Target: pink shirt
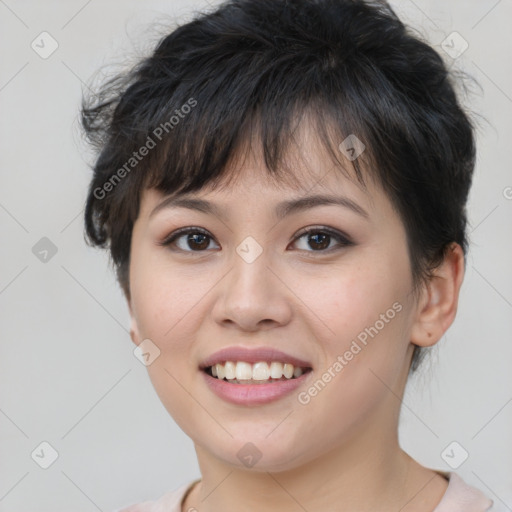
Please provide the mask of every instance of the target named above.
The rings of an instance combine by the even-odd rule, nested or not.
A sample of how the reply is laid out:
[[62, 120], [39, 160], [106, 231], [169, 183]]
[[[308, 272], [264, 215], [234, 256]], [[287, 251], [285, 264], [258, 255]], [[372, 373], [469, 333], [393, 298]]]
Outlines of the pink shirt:
[[[449, 483], [446, 491], [438, 506], [431, 512], [484, 512], [492, 510], [493, 501], [486, 496], [479, 490], [465, 483], [457, 474], [452, 472], [448, 473], [437, 471], [449, 479]], [[181, 507], [182, 501], [188, 491], [198, 480], [185, 484], [173, 491], [164, 495], [155, 501], [148, 501], [132, 505], [113, 512], [182, 512]]]

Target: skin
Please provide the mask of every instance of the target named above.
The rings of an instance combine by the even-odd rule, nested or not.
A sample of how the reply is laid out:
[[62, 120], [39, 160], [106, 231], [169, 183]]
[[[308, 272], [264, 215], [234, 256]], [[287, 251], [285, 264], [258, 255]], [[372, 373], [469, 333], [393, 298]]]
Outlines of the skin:
[[[412, 295], [412, 280], [404, 225], [383, 190], [369, 179], [366, 191], [334, 167], [311, 133], [305, 133], [302, 154], [297, 145], [293, 167], [301, 185], [280, 184], [268, 180], [260, 152], [253, 150], [236, 169], [237, 181], [228, 187], [208, 187], [193, 196], [214, 202], [221, 208], [225, 218], [183, 208], [165, 208], [150, 217], [150, 213], [165, 197], [154, 189], [143, 190], [141, 208], [131, 236], [130, 291], [131, 338], [135, 345], [149, 337], [162, 353], [148, 368], [149, 376], [165, 408], [194, 443], [202, 476], [182, 504], [182, 511], [223, 512], [232, 510], [305, 511], [333, 510], [342, 511], [432, 511], [445, 493], [448, 482], [440, 474], [417, 463], [398, 444], [398, 419], [414, 345], [434, 346], [454, 320], [464, 269], [464, 257], [459, 245], [453, 244], [435, 278], [421, 288], [419, 296]], [[311, 362], [313, 369], [308, 381], [296, 392], [271, 403], [251, 407], [229, 404], [208, 390], [198, 366], [211, 353], [233, 344], [248, 347], [271, 346]], [[298, 403], [297, 393], [305, 390], [349, 348], [359, 333], [376, 322], [397, 301], [403, 307], [333, 379], [306, 406]], [[315, 193], [328, 193], [348, 197], [367, 212], [368, 219], [339, 205], [321, 205], [278, 220], [272, 214], [277, 202]], [[335, 239], [296, 238], [306, 226], [327, 227], [347, 234], [355, 245], [340, 247]], [[171, 233], [185, 226], [202, 227], [212, 238], [188, 242], [185, 234], [173, 248], [157, 245]], [[253, 263], [246, 263], [234, 249], [248, 236], [252, 236], [264, 251]], [[243, 466], [236, 454], [247, 442], [254, 443], [263, 456], [251, 469]]]

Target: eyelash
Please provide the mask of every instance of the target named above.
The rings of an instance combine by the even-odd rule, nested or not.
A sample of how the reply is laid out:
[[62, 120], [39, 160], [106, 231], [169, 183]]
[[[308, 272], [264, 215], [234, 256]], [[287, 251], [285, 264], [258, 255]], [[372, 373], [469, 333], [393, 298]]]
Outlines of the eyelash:
[[[349, 239], [349, 237], [339, 232], [326, 227], [319, 227], [315, 226], [306, 228], [299, 233], [292, 241], [292, 243], [308, 235], [315, 234], [322, 234], [327, 235], [334, 239], [338, 242], [338, 247], [327, 249], [306, 251], [304, 252], [323, 253], [330, 253], [355, 244]], [[213, 240], [213, 237], [204, 229], [197, 227], [187, 227], [175, 231], [168, 236], [162, 241], [157, 243], [158, 245], [168, 247], [174, 244], [174, 242], [183, 236], [189, 234], [201, 234], [206, 236]], [[196, 251], [194, 250], [172, 249], [173, 251], [185, 253], [195, 253], [206, 252], [206, 250], [202, 250]]]

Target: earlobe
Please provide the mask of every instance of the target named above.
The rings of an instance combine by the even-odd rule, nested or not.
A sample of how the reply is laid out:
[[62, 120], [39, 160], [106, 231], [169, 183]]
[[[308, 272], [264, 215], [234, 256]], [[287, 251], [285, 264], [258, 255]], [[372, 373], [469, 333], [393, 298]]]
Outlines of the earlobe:
[[132, 325], [130, 329], [130, 336], [133, 343], [138, 346], [139, 344], [139, 337], [136, 329], [133, 328], [133, 322]]
[[130, 303], [128, 300], [129, 313], [130, 315], [130, 337], [133, 343], [138, 346], [140, 343], [140, 337], [137, 323]]
[[464, 254], [459, 244], [453, 243], [448, 249], [441, 265], [434, 270], [433, 276], [423, 289], [421, 298], [418, 304], [417, 316], [411, 331], [411, 342], [416, 345], [425, 347], [433, 345], [438, 342], [453, 322], [457, 311], [459, 293], [464, 275]]

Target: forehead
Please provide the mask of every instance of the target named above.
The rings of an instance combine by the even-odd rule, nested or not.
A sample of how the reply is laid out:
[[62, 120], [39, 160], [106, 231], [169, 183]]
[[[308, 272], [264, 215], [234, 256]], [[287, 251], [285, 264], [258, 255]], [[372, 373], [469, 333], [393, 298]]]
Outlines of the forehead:
[[[309, 191], [314, 186], [327, 186], [342, 182], [352, 182], [356, 185], [362, 185], [358, 182], [354, 165], [340, 148], [343, 139], [338, 140], [340, 134], [325, 134], [329, 139], [322, 137], [317, 129], [318, 119], [308, 113], [303, 115], [291, 134], [282, 141], [282, 151], [277, 166], [278, 176], [271, 170], [267, 168], [262, 142], [257, 135], [251, 135], [251, 139], [244, 140], [234, 152], [226, 167], [224, 184], [230, 186], [233, 181], [249, 186], [253, 184], [267, 184], [279, 189], [286, 189], [301, 192]], [[361, 156], [360, 163], [364, 160], [364, 155]]]
[[[220, 178], [206, 183], [198, 190], [183, 194], [151, 189], [144, 191], [143, 203], [151, 203], [147, 207], [158, 204], [164, 197], [184, 197], [203, 198], [225, 204], [238, 202], [245, 208], [256, 208], [264, 202], [268, 205], [278, 203], [285, 198], [299, 198], [305, 196], [335, 194], [350, 198], [361, 205], [367, 211], [373, 208], [375, 196], [384, 193], [375, 182], [375, 177], [367, 170], [364, 162], [360, 161], [360, 167], [363, 174], [364, 185], [357, 178], [354, 165], [336, 145], [336, 141], [322, 141], [308, 123], [302, 123], [289, 141], [276, 169], [277, 173], [267, 167], [261, 143], [256, 139], [246, 141], [234, 151]], [[336, 148], [334, 158], [327, 148]]]

